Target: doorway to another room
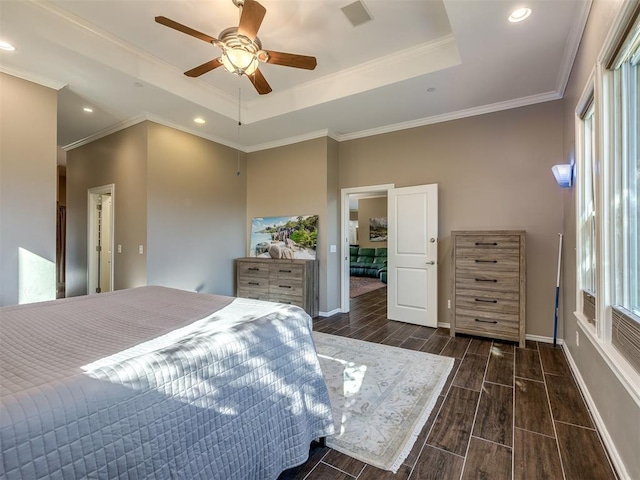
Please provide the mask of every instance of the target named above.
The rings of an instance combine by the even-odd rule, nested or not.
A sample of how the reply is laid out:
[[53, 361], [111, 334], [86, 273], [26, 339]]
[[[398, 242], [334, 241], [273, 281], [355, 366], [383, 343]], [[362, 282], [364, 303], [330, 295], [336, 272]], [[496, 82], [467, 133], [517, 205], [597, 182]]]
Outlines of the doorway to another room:
[[114, 184], [88, 189], [88, 253], [87, 257], [88, 289], [89, 294], [109, 292], [113, 290], [113, 248], [114, 214]]

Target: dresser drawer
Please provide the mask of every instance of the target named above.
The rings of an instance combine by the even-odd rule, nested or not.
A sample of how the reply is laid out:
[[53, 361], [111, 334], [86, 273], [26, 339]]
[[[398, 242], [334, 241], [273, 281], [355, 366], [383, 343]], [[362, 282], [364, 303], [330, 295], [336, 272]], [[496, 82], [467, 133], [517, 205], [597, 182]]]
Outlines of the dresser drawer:
[[269, 294], [268, 289], [254, 289], [243, 287], [238, 287], [237, 292], [237, 296], [239, 297], [257, 300], [269, 301]]
[[262, 277], [243, 276], [239, 276], [238, 281], [238, 289], [250, 289], [255, 291], [262, 290], [268, 293], [269, 285], [269, 281], [268, 277], [260, 278]]
[[483, 271], [511, 271], [518, 272], [520, 268], [520, 258], [518, 250], [512, 251], [507, 249], [490, 251], [488, 250], [482, 250], [475, 248], [461, 248], [456, 251], [455, 268]]
[[269, 275], [270, 267], [268, 264], [255, 262], [246, 262], [238, 262], [237, 267], [237, 272], [238, 278], [255, 277], [265, 278], [266, 279]]
[[519, 250], [520, 246], [520, 236], [516, 235], [487, 235], [456, 235], [455, 246], [456, 249], [465, 248], [475, 248], [487, 251], [496, 250]]
[[289, 264], [284, 265], [271, 265], [269, 271], [270, 277], [273, 279], [295, 279], [301, 282], [303, 277], [304, 271], [303, 266], [299, 265]]
[[468, 291], [462, 290], [456, 292], [455, 300], [457, 309], [496, 313], [518, 315], [520, 306], [518, 297], [514, 299], [498, 298], [503, 295], [494, 296], [489, 292], [476, 291], [475, 293]]
[[519, 322], [517, 320], [507, 320], [493, 316], [484, 314], [473, 314], [473, 312], [463, 311], [456, 314], [455, 319], [457, 332], [488, 337], [517, 341], [519, 336]]
[[456, 269], [455, 276], [455, 285], [456, 291], [463, 289], [480, 290], [487, 291], [520, 292], [520, 276], [518, 271], [506, 271], [508, 272], [499, 271], [491, 272]]
[[298, 280], [287, 279], [283, 279], [271, 280], [268, 290], [271, 296], [275, 295], [276, 296], [283, 295], [297, 297], [302, 298], [303, 292], [303, 287], [302, 282]]
[[298, 306], [304, 308], [304, 302], [301, 296], [299, 297], [282, 294], [270, 294], [269, 298], [271, 302], [281, 303], [285, 304]]

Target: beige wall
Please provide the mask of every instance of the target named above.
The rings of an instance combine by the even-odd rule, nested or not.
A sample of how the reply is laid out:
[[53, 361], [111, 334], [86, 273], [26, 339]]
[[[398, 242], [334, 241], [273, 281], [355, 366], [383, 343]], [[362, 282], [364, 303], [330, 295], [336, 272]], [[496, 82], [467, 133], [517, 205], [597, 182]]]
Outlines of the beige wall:
[[370, 236], [370, 219], [373, 218], [387, 217], [387, 196], [382, 197], [368, 198], [360, 198], [358, 201], [358, 236], [359, 246], [372, 248], [383, 247], [387, 247], [387, 242], [372, 242], [369, 240]]
[[338, 253], [329, 253], [329, 245], [337, 245], [339, 204], [337, 187], [338, 161], [337, 155], [338, 147], [332, 139], [321, 138], [292, 145], [251, 153], [247, 157], [247, 242], [252, 218], [257, 217], [300, 215], [319, 215], [319, 231], [317, 255], [320, 265], [320, 312], [329, 312], [339, 307], [339, 266]]
[[241, 176], [236, 176], [238, 155], [236, 150], [171, 128], [148, 122], [148, 134], [147, 203], [148, 207], [147, 224], [148, 245], [147, 256], [147, 279], [149, 284], [157, 284], [183, 289], [230, 295], [234, 295], [234, 258], [245, 256], [246, 171], [244, 153], [241, 157]]
[[[69, 151], [67, 157], [67, 223], [66, 290], [67, 297], [87, 294], [87, 237], [88, 219], [87, 206], [89, 189], [109, 184], [115, 184], [113, 203], [114, 227], [114, 247], [122, 244], [122, 253], [114, 253], [114, 290], [146, 285], [147, 243], [147, 162], [146, 123], [142, 123]], [[145, 254], [138, 254], [138, 245], [143, 245]]]
[[[629, 478], [634, 479], [640, 478], [640, 458], [638, 454], [640, 443], [640, 409], [589, 339], [582, 335], [579, 348], [576, 344], [577, 321], [573, 314], [576, 309], [576, 264], [575, 251], [576, 243], [575, 188], [564, 192], [563, 198], [564, 220], [564, 252], [561, 315], [563, 319], [562, 334], [567, 346], [611, 439], [615, 445], [619, 457], [624, 464]], [[563, 163], [568, 163], [575, 158], [575, 109], [587, 83], [605, 39], [622, 2], [618, 0], [593, 0], [590, 15], [572, 71], [562, 104], [564, 117]]]
[[[18, 249], [22, 248], [40, 257], [45, 265], [41, 271], [44, 276], [38, 299], [55, 299], [56, 217], [56, 162], [57, 100], [56, 91], [0, 72], [0, 305], [18, 304]], [[46, 267], [52, 264], [53, 268]]]
[[551, 167], [562, 160], [562, 112], [561, 103], [557, 101], [340, 143], [340, 188], [393, 183], [397, 187], [437, 183], [439, 191], [438, 298], [438, 318], [440, 322], [450, 322], [447, 301], [450, 297], [451, 230], [475, 229], [523, 229], [527, 231], [527, 334], [548, 337], [553, 336], [553, 323], [558, 233], [562, 231], [562, 193], [553, 179]]

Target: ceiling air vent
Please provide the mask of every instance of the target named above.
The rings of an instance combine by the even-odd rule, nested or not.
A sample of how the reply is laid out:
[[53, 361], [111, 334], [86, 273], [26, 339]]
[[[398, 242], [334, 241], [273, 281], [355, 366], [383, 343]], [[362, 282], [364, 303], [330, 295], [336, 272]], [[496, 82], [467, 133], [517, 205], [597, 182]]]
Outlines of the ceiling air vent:
[[357, 1], [342, 8], [344, 14], [354, 27], [362, 24], [373, 19], [362, 1]]

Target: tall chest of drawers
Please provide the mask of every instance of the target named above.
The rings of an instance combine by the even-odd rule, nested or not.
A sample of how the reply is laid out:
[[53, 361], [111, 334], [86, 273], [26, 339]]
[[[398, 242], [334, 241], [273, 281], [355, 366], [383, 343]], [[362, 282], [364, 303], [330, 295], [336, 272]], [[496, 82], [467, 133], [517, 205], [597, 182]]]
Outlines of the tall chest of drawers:
[[318, 316], [319, 269], [317, 260], [256, 258], [255, 257], [236, 259], [237, 281], [237, 287], [236, 296], [289, 304], [300, 306], [312, 317]]
[[452, 236], [453, 253], [452, 258], [453, 296], [452, 303], [451, 335], [462, 333], [518, 342], [520, 347], [525, 347], [526, 274], [525, 267], [525, 231], [453, 231]]

